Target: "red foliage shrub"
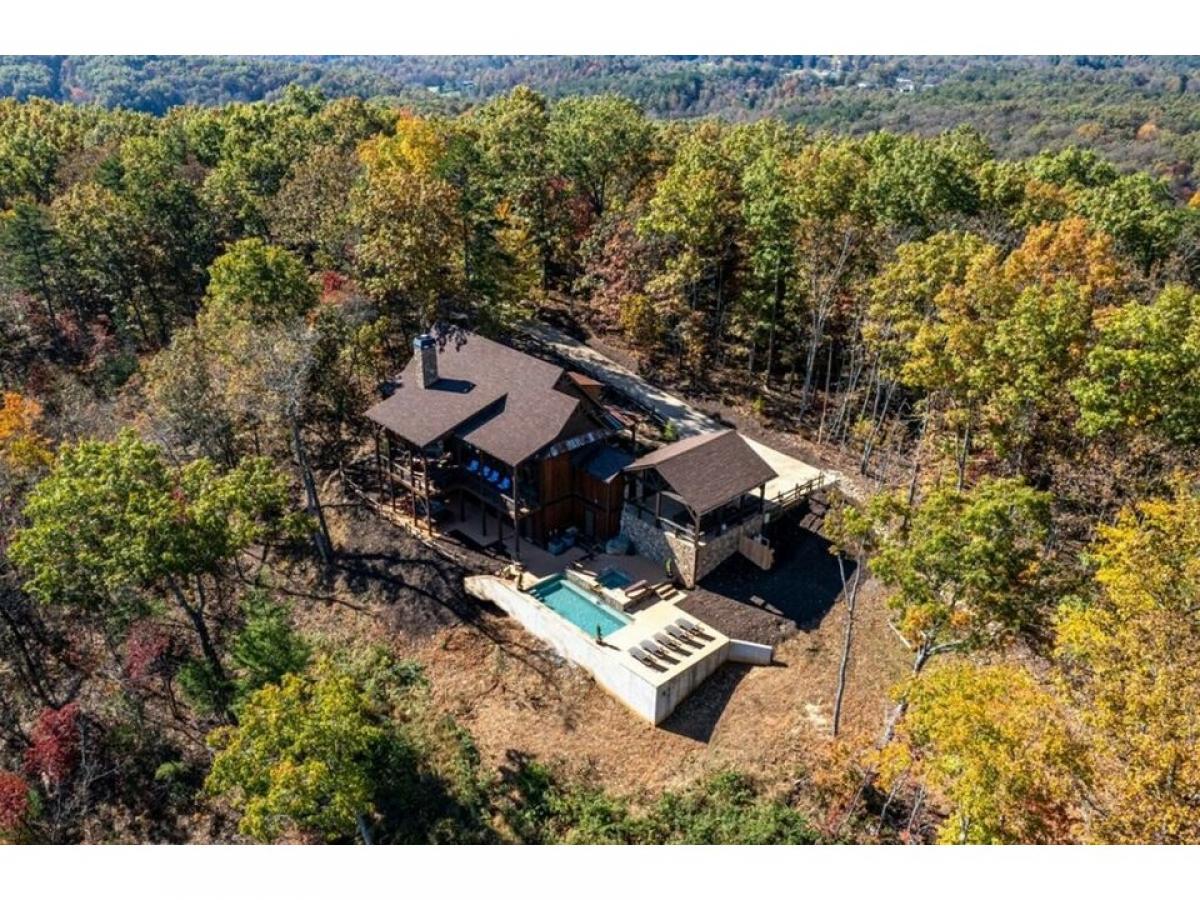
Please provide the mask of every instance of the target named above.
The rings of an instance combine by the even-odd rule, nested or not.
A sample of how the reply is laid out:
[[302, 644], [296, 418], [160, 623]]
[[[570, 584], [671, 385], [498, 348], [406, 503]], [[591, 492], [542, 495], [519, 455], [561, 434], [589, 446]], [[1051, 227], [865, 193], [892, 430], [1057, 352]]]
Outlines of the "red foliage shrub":
[[125, 640], [125, 675], [135, 683], [143, 683], [151, 677], [167, 671], [174, 644], [174, 640], [160, 624], [145, 619], [134, 624]]
[[347, 285], [347, 280], [344, 276], [337, 272], [328, 270], [321, 273], [321, 281], [323, 298], [327, 298], [340, 292]]
[[73, 774], [79, 762], [80, 748], [79, 704], [72, 702], [59, 709], [44, 709], [31, 730], [31, 745], [26, 752], [25, 766], [30, 775], [44, 778], [53, 783], [61, 783]]
[[130, 629], [125, 640], [123, 650], [125, 675], [136, 684], [143, 684], [153, 676], [167, 673], [175, 647], [173, 637], [160, 625], [151, 621], [144, 620], [135, 623]]
[[0, 771], [0, 834], [11, 834], [20, 829], [25, 822], [29, 811], [29, 785], [19, 774]]

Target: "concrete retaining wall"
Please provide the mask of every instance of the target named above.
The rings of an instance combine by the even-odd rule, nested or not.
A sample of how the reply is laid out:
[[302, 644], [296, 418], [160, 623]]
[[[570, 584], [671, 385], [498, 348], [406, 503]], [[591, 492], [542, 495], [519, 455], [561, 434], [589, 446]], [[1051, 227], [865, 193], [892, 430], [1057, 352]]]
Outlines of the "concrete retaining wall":
[[493, 576], [469, 576], [463, 580], [468, 594], [493, 603], [515, 619], [530, 632], [549, 645], [562, 657], [587, 669], [598, 683], [638, 715], [655, 724], [665, 718], [658, 690], [622, 664], [617, 657], [617, 651], [597, 645], [594, 639], [584, 635], [581, 630], [535, 599]]
[[491, 602], [513, 617], [528, 631], [549, 645], [563, 658], [586, 669], [601, 686], [639, 716], [656, 725], [665, 720], [683, 700], [724, 662], [730, 658], [730, 644], [725, 642], [713, 652], [665, 683], [656, 687], [622, 662], [619, 650], [611, 646], [601, 646], [569, 622], [535, 599], [493, 576], [470, 576], [464, 579], [465, 588], [471, 595]]
[[730, 639], [729, 660], [733, 662], [747, 663], [753, 665], [771, 665], [773, 661], [773, 646], [734, 639]]

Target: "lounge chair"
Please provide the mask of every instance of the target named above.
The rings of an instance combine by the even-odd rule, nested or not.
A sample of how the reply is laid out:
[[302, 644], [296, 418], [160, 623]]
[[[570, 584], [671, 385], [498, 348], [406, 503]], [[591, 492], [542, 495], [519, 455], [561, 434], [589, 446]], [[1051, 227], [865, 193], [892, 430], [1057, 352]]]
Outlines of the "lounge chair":
[[625, 594], [632, 599], [636, 599], [644, 595], [649, 589], [646, 580], [640, 580], [632, 584], [626, 586], [622, 589]]
[[694, 647], [702, 646], [701, 642], [676, 625], [668, 624], [664, 629], [669, 635], [678, 640], [686, 643]]
[[627, 652], [644, 665], [650, 668], [661, 671], [662, 667], [655, 661], [653, 657], [637, 647], [630, 647]]
[[649, 639], [640, 641], [640, 647], [644, 650], [652, 654], [669, 663], [674, 662], [673, 658], [669, 656], [665, 649], [659, 646]]
[[673, 652], [684, 654], [687, 652], [679, 642], [661, 632], [653, 634], [654, 640], [664, 647]]
[[511, 477], [505, 476], [497, 485], [498, 490], [502, 491], [506, 491], [512, 487]]
[[676, 620], [675, 624], [685, 631], [702, 639], [707, 640], [712, 640], [713, 636], [707, 633], [700, 625], [685, 618], [681, 617]]
[[478, 459], [471, 459], [468, 463], [466, 467], [468, 472], [474, 473], [479, 470], [480, 464]]

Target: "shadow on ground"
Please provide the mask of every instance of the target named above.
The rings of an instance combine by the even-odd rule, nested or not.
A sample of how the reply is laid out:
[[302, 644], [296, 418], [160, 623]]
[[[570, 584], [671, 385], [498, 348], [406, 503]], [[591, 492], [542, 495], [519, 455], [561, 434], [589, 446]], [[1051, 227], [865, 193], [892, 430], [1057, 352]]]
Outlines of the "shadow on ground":
[[681, 703], [658, 727], [663, 730], [706, 743], [710, 741], [718, 723], [737, 687], [749, 671], [750, 666], [746, 664], [727, 662]]
[[[830, 542], [818, 534], [800, 526], [795, 516], [777, 523], [770, 540], [776, 551], [775, 565], [767, 572], [737, 554], [700, 582], [699, 589], [680, 604], [683, 608], [732, 637], [762, 643], [776, 644], [797, 631], [815, 630], [833, 606], [843, 588], [837, 558], [829, 552]], [[853, 575], [854, 563], [847, 561], [845, 574], [848, 580]]]

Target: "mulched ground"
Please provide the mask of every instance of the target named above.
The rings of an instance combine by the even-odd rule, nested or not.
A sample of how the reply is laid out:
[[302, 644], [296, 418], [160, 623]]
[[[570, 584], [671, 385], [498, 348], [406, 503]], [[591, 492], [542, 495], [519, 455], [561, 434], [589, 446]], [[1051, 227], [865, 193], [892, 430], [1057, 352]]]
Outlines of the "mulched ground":
[[[434, 707], [451, 715], [469, 730], [487, 766], [502, 767], [514, 755], [567, 762], [611, 789], [649, 798], [664, 787], [680, 787], [717, 770], [733, 766], [763, 780], [768, 788], [790, 791], [798, 774], [819, 767], [829, 747], [829, 719], [844, 625], [843, 606], [811, 589], [814, 580], [831, 584], [819, 536], [793, 523], [794, 551], [783, 554], [774, 575], [753, 568], [754, 584], [771, 609], [736, 600], [737, 565], [713, 574], [722, 594], [706, 588], [702, 595], [728, 615], [753, 624], [739, 631], [710, 611], [694, 613], [728, 632], [776, 644], [774, 666], [723, 665], [657, 729], [640, 720], [598, 686], [583, 669], [570, 665], [510, 618], [466, 595], [461, 582], [469, 567], [443, 558], [427, 545], [373, 515], [342, 507], [328, 511], [339, 554], [339, 567], [325, 603], [296, 602], [306, 628], [343, 646], [359, 641], [384, 642], [426, 667]], [[887, 691], [906, 671], [905, 656], [886, 626], [886, 615], [872, 581], [862, 591], [844, 720], [848, 732], [877, 736], [890, 702]], [[494, 569], [495, 561], [487, 558], [476, 571]]]
[[[816, 499], [807, 508], [795, 511], [774, 525], [770, 538], [777, 554], [772, 570], [764, 571], [738, 554], [701, 581], [700, 586], [679, 604], [682, 608], [733, 638], [767, 644], [777, 645], [799, 631], [813, 631], [825, 618], [841, 593], [842, 583], [837, 560], [829, 551], [829, 542], [818, 533], [824, 504]], [[853, 574], [852, 564], [847, 564], [847, 579]]]

